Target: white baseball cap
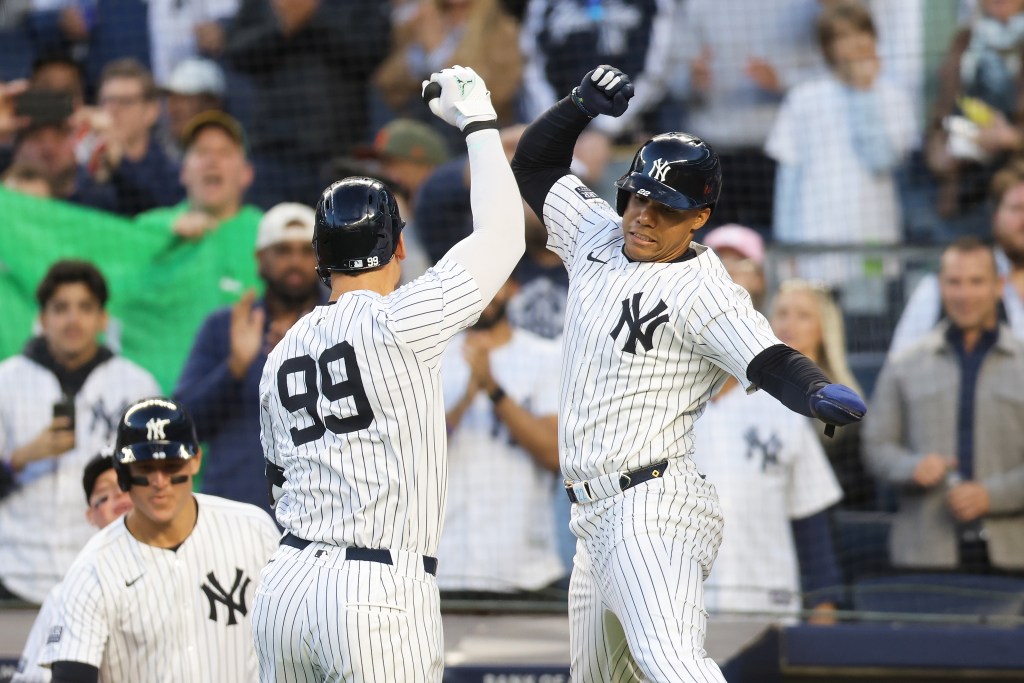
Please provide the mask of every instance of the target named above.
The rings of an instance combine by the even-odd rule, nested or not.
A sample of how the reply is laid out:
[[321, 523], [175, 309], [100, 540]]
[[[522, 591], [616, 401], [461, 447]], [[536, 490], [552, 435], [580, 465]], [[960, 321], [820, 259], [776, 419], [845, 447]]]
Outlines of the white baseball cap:
[[312, 242], [314, 231], [315, 213], [313, 209], [305, 205], [297, 203], [279, 203], [265, 213], [259, 224], [256, 249], [261, 250], [279, 243], [289, 241], [297, 241]]
[[163, 89], [168, 92], [185, 95], [211, 94], [222, 98], [226, 91], [225, 75], [221, 67], [211, 60], [199, 58], [187, 58], [178, 63], [173, 70]]

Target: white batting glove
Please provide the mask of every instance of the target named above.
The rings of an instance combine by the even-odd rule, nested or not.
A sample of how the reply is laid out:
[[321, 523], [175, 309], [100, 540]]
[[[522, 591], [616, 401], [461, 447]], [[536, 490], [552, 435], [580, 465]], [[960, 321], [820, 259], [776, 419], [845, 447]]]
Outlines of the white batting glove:
[[432, 74], [429, 81], [423, 81], [423, 98], [429, 106], [432, 112], [440, 118], [464, 131], [471, 124], [495, 124], [497, 117], [485, 83], [473, 69], [456, 65]]

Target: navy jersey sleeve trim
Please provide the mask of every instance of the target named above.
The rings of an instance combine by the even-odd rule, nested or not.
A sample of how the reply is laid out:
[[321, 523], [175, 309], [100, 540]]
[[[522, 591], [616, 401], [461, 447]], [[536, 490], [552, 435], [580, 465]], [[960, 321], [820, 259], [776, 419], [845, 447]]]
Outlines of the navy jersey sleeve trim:
[[815, 417], [810, 408], [810, 397], [819, 389], [831, 382], [810, 359], [784, 344], [777, 344], [764, 350], [752, 359], [747, 369], [747, 378], [756, 386], [773, 396], [791, 410], [808, 417]]
[[52, 683], [98, 683], [98, 668], [94, 666], [80, 662], [68, 661], [62, 661], [52, 663]]
[[522, 196], [539, 217], [543, 217], [544, 202], [551, 189], [562, 177], [569, 175], [573, 152], [577, 139], [592, 119], [580, 111], [568, 96], [554, 105], [527, 127], [520, 140], [511, 164]]

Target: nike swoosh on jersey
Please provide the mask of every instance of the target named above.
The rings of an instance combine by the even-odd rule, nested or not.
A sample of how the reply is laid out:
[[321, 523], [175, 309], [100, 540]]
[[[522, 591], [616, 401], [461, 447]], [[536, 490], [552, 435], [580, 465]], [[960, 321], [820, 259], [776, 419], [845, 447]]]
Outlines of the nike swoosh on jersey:
[[587, 257], [587, 260], [602, 264], [607, 264], [609, 261], [599, 259], [594, 256], [594, 252], [590, 252]]
[[143, 576], [144, 575], [139, 575], [139, 576], [133, 579], [129, 580], [125, 579], [125, 585], [126, 587], [130, 587], [140, 580]]

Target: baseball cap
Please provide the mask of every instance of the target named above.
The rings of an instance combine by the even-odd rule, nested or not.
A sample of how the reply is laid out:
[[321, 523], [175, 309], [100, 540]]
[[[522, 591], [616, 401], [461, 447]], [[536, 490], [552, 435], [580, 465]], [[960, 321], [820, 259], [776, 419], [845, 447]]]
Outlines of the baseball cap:
[[113, 468], [112, 448], [108, 446], [99, 453], [91, 458], [84, 468], [82, 482], [87, 504], [98, 479], [105, 472]]
[[211, 60], [199, 58], [187, 58], [177, 64], [162, 89], [167, 92], [184, 95], [212, 94], [222, 98], [226, 91], [226, 84], [224, 72], [216, 63]]
[[217, 127], [227, 133], [239, 146], [248, 151], [246, 136], [242, 125], [233, 117], [223, 111], [215, 110], [209, 110], [200, 113], [191, 119], [186, 125], [183, 135], [184, 146], [186, 150], [192, 145], [199, 132], [208, 127]]
[[757, 232], [750, 228], [736, 224], [726, 224], [711, 231], [699, 242], [715, 250], [726, 249], [732, 249], [759, 265], [763, 264], [765, 253], [765, 247], [763, 239]]
[[438, 166], [448, 160], [449, 154], [442, 136], [427, 124], [411, 119], [400, 118], [392, 121], [378, 132], [371, 149], [362, 151], [362, 156], [403, 160]]
[[259, 224], [256, 246], [257, 251], [279, 243], [289, 241], [298, 241], [313, 242], [315, 214], [313, 209], [303, 204], [286, 202], [277, 204], [265, 213]]

